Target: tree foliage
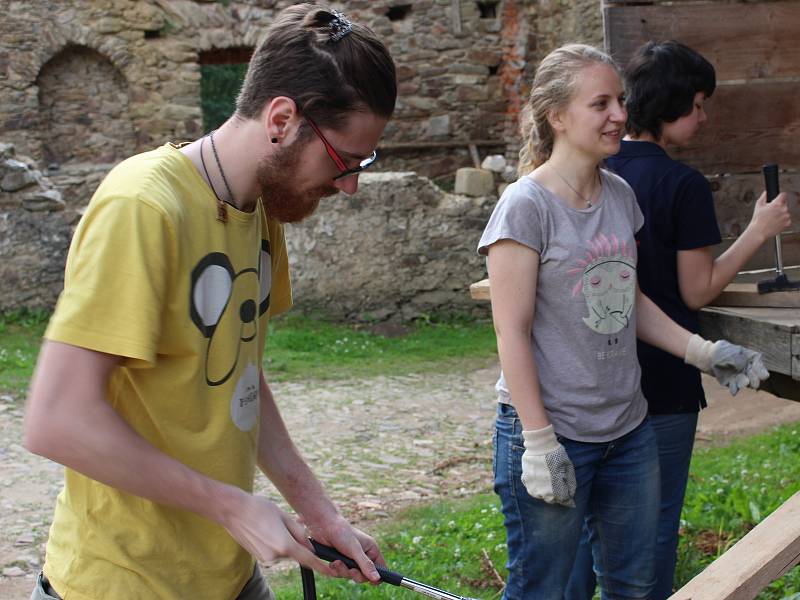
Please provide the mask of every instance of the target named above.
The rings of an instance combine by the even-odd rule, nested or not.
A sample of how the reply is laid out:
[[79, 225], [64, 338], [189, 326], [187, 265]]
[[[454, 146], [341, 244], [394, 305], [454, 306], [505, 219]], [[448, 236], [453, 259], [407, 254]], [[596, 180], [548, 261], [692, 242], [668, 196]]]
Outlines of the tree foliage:
[[247, 63], [240, 64], [207, 64], [201, 66], [201, 105], [203, 116], [203, 126], [206, 133], [218, 127], [233, 114], [235, 107], [235, 100], [240, 88], [246, 72]]

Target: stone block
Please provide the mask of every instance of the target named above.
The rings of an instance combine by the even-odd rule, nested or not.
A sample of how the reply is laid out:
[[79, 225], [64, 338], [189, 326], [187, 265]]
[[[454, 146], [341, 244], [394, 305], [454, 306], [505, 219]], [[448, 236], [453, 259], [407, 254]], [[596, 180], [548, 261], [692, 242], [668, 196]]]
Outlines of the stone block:
[[7, 159], [0, 165], [0, 169], [5, 172], [0, 181], [0, 189], [7, 192], [13, 192], [33, 184], [36, 182], [35, 174], [29, 169], [25, 163], [12, 159]]
[[480, 168], [487, 170], [497, 173], [503, 173], [504, 169], [506, 168], [507, 164], [505, 157], [501, 155], [488, 155], [483, 161]]
[[484, 169], [466, 168], [457, 169], [455, 183], [455, 193], [476, 197], [491, 195], [494, 191], [494, 177], [492, 172]]
[[51, 189], [52, 190], [41, 190], [27, 194], [23, 197], [22, 204], [23, 208], [31, 212], [51, 212], [64, 210], [65, 204], [59, 191]]
[[428, 137], [441, 137], [450, 135], [451, 131], [450, 122], [450, 115], [442, 115], [440, 116], [431, 117], [427, 122], [426, 133]]

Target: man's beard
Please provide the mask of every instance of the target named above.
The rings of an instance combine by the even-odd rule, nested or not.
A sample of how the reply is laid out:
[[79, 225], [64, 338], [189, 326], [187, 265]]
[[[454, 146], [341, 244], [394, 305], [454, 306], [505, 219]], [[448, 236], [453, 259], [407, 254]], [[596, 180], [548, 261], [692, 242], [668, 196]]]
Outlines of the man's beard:
[[339, 190], [328, 183], [298, 193], [300, 158], [303, 147], [300, 140], [296, 140], [291, 145], [282, 147], [273, 156], [265, 156], [259, 163], [257, 170], [257, 177], [261, 192], [262, 199], [267, 215], [283, 223], [299, 222], [313, 213], [316, 209], [322, 197], [335, 195]]

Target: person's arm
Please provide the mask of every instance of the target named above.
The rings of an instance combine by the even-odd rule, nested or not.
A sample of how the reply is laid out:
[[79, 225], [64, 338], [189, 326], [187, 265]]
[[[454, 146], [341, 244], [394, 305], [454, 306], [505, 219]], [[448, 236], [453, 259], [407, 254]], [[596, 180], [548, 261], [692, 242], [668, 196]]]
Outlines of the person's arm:
[[550, 424], [540, 396], [539, 381], [531, 346], [531, 338], [539, 265], [539, 255], [531, 248], [510, 240], [500, 240], [489, 247], [487, 265], [490, 283], [492, 312], [501, 366], [515, 406], [525, 430], [540, 429]]
[[684, 358], [689, 340], [692, 334], [687, 330], [676, 323], [648, 297], [643, 293], [637, 283], [636, 294], [636, 327], [637, 337], [646, 343], [661, 349], [680, 358]]
[[522, 457], [522, 482], [531, 497], [569, 507], [575, 507], [573, 498], [576, 488], [574, 468], [564, 448], [558, 441], [541, 399], [539, 380], [531, 346], [531, 339], [540, 257], [535, 250], [511, 240], [501, 240], [489, 246], [487, 264], [490, 278], [492, 311], [500, 361], [513, 404], [522, 422], [525, 451]]
[[734, 396], [740, 389], [747, 386], [757, 389], [761, 381], [767, 379], [769, 374], [762, 361], [761, 354], [744, 347], [722, 340], [714, 342], [703, 339], [699, 334], [693, 334], [670, 319], [655, 303], [642, 293], [637, 284], [636, 301], [637, 337], [643, 341], [683, 359], [686, 363], [715, 376], [718, 382], [727, 387]]
[[716, 298], [731, 281], [764, 242], [791, 226], [791, 219], [787, 204], [788, 198], [787, 193], [781, 193], [770, 203], [766, 203], [766, 194], [762, 193], [756, 203], [753, 216], [747, 228], [725, 252], [717, 258], [713, 258], [711, 248], [707, 246], [689, 250], [678, 250], [677, 255], [677, 269], [679, 290], [683, 300], [690, 309], [698, 310]]
[[[118, 356], [101, 353], [62, 343], [45, 340], [42, 346], [27, 403], [24, 430], [24, 444], [29, 451], [53, 460], [104, 484], [158, 503], [189, 511], [220, 524], [259, 561], [269, 561], [279, 557], [289, 557], [324, 574], [335, 574], [328, 564], [316, 557], [306, 545], [304, 528], [275, 504], [252, 495], [237, 487], [211, 479], [163, 453], [140, 436], [108, 403], [106, 393], [109, 379], [121, 360]], [[257, 525], [260, 535], [255, 538], [248, 535], [248, 528]]]
[[350, 525], [327, 496], [322, 486], [293, 443], [262, 372], [260, 376], [260, 430], [258, 448], [259, 467], [278, 489], [290, 505], [297, 511], [312, 537], [320, 542], [337, 548], [342, 554], [355, 560], [362, 572], [355, 569], [348, 570], [339, 560], [330, 564], [337, 576], [351, 578], [359, 582], [366, 582], [364, 575], [373, 582], [380, 582], [380, 576], [374, 566], [374, 562], [385, 563], [374, 539]]

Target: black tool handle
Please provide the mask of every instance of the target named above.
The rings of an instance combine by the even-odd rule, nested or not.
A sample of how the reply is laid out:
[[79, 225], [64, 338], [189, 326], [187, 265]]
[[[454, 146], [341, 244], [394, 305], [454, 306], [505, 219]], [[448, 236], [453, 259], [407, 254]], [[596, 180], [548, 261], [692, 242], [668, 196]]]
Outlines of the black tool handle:
[[[359, 568], [355, 561], [343, 555], [334, 548], [320, 543], [313, 539], [310, 539], [316, 555], [324, 560], [331, 562], [338, 560], [342, 561], [348, 568], [355, 569]], [[376, 565], [376, 568], [383, 582], [393, 585], [400, 586], [404, 576], [385, 568]]]
[[302, 566], [300, 567], [301, 573], [301, 577], [303, 592], [303, 596], [304, 600], [315, 600], [317, 599], [314, 574], [311, 569]]
[[776, 164], [767, 164], [762, 167], [762, 171], [764, 175], [767, 198], [767, 202], [771, 202], [780, 192], [779, 188], [778, 165]]

